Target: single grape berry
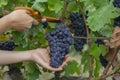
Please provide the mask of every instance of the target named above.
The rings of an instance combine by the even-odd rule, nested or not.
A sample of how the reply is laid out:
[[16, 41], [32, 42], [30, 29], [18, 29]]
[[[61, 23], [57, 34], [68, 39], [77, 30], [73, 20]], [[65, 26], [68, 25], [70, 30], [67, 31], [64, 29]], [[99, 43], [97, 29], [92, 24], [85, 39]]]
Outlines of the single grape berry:
[[50, 48], [50, 56], [51, 58], [50, 63], [51, 61], [50, 66], [51, 66], [55, 68], [58, 68], [62, 63], [67, 53], [68, 55], [69, 51], [69, 47], [72, 43], [72, 37], [71, 33], [67, 27], [63, 24], [57, 24], [55, 28], [55, 29], [48, 33], [47, 32], [46, 39], [48, 40]]
[[[79, 37], [79, 36], [82, 37], [87, 37], [87, 35], [85, 25], [84, 18], [83, 20], [82, 14], [80, 14], [76, 12], [77, 13], [74, 13], [70, 14], [69, 18], [71, 22], [70, 27], [74, 32], [74, 36]], [[74, 47], [76, 50], [77, 51], [82, 51], [84, 44], [86, 44], [86, 39], [74, 38]]]

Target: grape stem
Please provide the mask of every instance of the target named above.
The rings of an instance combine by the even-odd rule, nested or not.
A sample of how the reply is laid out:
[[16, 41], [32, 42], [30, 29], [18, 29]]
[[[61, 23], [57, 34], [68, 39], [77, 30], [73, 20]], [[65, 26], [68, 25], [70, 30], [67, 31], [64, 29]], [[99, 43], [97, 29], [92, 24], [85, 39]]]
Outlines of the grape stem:
[[60, 18], [60, 20], [63, 20], [64, 18], [65, 13], [67, 10], [67, 9], [69, 2], [65, 1], [65, 3], [63, 9], [62, 14]]

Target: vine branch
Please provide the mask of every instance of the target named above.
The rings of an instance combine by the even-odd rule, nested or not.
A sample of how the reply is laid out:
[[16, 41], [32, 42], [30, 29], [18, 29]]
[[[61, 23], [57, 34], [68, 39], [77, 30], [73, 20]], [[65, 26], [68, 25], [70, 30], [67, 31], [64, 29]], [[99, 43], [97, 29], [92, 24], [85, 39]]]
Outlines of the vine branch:
[[92, 60], [92, 55], [90, 55], [90, 38], [87, 38], [89, 37], [90, 37], [89, 33], [89, 29], [87, 25], [86, 18], [86, 17], [83, 11], [82, 7], [78, 1], [76, 0], [75, 0], [77, 5], [79, 6], [79, 11], [81, 11], [83, 19], [85, 23], [86, 33], [87, 31], [87, 36], [86, 40], [87, 39], [88, 48], [88, 52], [89, 56], [90, 66], [89, 79], [90, 80], [92, 79], [92, 73], [93, 69]]
[[60, 18], [60, 20], [63, 20], [64, 18], [65, 13], [67, 10], [67, 9], [69, 2], [67, 1], [66, 0], [63, 8], [62, 15]]
[[115, 51], [113, 56], [111, 60], [108, 64], [103, 73], [105, 76], [109, 70], [110, 66], [111, 68], [112, 63], [115, 59], [118, 51], [118, 48], [115, 48]]

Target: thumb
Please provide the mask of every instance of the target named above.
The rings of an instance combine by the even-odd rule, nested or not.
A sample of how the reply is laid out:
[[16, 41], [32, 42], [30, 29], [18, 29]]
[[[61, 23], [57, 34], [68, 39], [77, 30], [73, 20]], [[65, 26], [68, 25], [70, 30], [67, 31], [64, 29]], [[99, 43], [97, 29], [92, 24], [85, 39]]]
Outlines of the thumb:
[[40, 23], [35, 19], [33, 19], [33, 25], [38, 25]]

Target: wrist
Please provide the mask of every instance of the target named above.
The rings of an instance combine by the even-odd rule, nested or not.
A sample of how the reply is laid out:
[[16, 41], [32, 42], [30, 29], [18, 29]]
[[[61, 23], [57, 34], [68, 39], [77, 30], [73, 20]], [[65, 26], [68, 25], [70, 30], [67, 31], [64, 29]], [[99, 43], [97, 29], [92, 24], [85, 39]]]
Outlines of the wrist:
[[27, 59], [26, 57], [27, 61], [35, 61], [34, 58], [34, 53], [37, 51], [35, 50], [30, 50], [26, 52]]
[[32, 54], [33, 51], [31, 50], [27, 51], [26, 51], [24, 55], [25, 55], [25, 61], [33, 61], [32, 58], [31, 54]]

